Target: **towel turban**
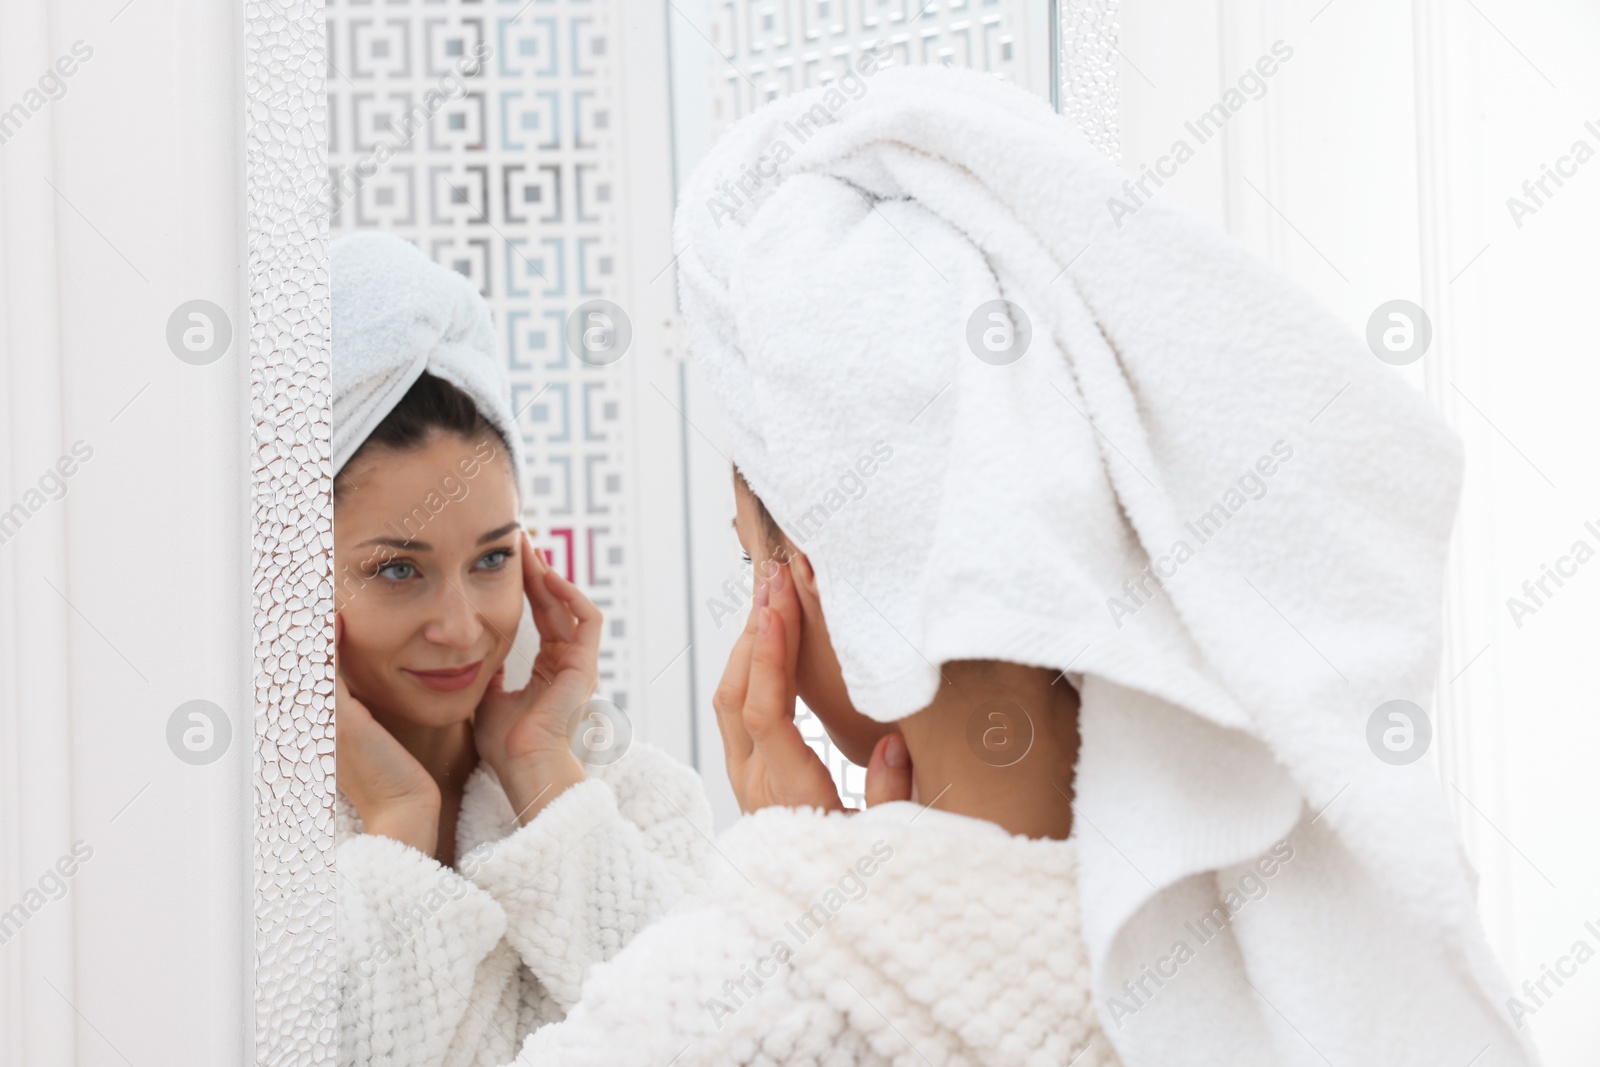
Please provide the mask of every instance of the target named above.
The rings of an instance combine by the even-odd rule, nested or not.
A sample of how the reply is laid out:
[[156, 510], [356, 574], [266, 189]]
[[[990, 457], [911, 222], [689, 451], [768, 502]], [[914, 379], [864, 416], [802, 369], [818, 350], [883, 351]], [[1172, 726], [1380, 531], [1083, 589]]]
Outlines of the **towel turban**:
[[393, 234], [366, 230], [335, 239], [330, 246], [333, 362], [333, 467], [336, 475], [425, 371], [446, 381], [467, 395], [508, 446], [519, 488], [524, 471], [523, 447], [512, 410], [504, 365], [497, 351], [495, 329], [487, 304], [469, 279], [435, 263], [413, 245]]

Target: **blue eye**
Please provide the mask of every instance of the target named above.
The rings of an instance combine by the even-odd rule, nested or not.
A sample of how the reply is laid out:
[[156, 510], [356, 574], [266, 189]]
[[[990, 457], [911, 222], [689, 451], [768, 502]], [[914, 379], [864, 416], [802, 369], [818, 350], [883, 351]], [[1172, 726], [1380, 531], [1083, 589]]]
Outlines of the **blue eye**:
[[376, 570], [376, 575], [391, 581], [403, 581], [415, 575], [415, 566], [409, 562], [397, 561], [386, 564]]
[[476, 567], [486, 570], [496, 570], [503, 567], [512, 554], [510, 549], [497, 549], [485, 554], [479, 561]]

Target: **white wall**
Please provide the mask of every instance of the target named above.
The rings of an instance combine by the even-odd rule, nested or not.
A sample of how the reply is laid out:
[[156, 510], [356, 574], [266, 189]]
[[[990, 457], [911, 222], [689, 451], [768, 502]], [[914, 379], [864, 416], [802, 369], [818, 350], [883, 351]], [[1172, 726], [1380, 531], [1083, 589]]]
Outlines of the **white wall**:
[[[0, 37], [0, 108], [11, 108], [80, 39], [93, 54], [66, 81], [66, 93], [29, 116], [0, 149], [0, 508], [10, 508], [79, 439], [94, 452], [69, 478], [64, 498], [45, 503], [0, 550], [0, 909], [10, 909], [80, 839], [93, 855], [67, 880], [65, 897], [44, 903], [0, 949], [0, 1063], [6, 1066], [243, 1062], [249, 1045], [249, 824], [246, 785], [250, 725], [246, 425], [248, 379], [242, 340], [242, 171], [239, 163], [238, 24], [233, 6], [171, 0], [85, 5], [49, 0], [19, 0], [6, 6]], [[179, 304], [200, 297], [221, 305], [236, 327], [230, 351], [207, 367], [181, 362], [166, 345], [167, 318]], [[231, 718], [234, 739], [221, 759], [201, 767], [180, 761], [166, 744], [167, 718], [193, 698], [213, 701]]]
[[[1600, 631], [1600, 563], [1584, 568], [1518, 629], [1505, 602], [1581, 537], [1600, 549], [1600, 485], [1595, 408], [1600, 382], [1592, 320], [1600, 229], [1600, 160], [1587, 165], [1519, 229], [1504, 202], [1581, 138], [1600, 151], [1593, 43], [1600, 38], [1600, 14], [1592, 4], [1351, 0], [1290, 5], [1232, 0], [1204, 6], [1167, 0], [1123, 0], [1121, 18], [1123, 167], [1131, 172], [1152, 161], [1253, 61], [1280, 38], [1295, 50], [1259, 100], [1248, 103], [1162, 193], [1228, 229], [1361, 331], [1375, 306], [1397, 296], [1419, 302], [1434, 320], [1435, 344], [1422, 361], [1397, 371], [1426, 393], [1467, 446], [1467, 475], [1452, 549], [1444, 660], [1436, 699], [1438, 771], [1480, 878], [1480, 912], [1513, 986], [1539, 977], [1581, 938], [1600, 950], [1584, 921], [1600, 921], [1600, 856], [1592, 846], [1600, 818], [1600, 715], [1588, 662]], [[1551, 1067], [1600, 1061], [1600, 961], [1581, 968], [1529, 1021]]]

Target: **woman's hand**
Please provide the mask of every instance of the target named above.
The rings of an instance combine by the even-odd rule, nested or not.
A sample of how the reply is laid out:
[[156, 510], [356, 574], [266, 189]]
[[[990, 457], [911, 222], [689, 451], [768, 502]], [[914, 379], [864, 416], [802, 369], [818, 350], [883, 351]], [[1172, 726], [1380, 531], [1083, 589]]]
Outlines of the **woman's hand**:
[[598, 682], [598, 651], [603, 615], [576, 586], [557, 574], [524, 534], [521, 553], [524, 588], [541, 642], [527, 686], [510, 694], [503, 689], [504, 667], [495, 675], [473, 717], [477, 751], [494, 769], [520, 822], [525, 825], [566, 788], [585, 779], [584, 766], [572, 752], [570, 727], [573, 714], [591, 698]]
[[[746, 627], [737, 641], [713, 701], [723, 741], [728, 774], [742, 811], [748, 813], [770, 806], [814, 807], [830, 811], [846, 810], [830, 772], [796, 727], [796, 682], [801, 616], [799, 601], [787, 564], [759, 585]], [[911, 798], [912, 786], [910, 763], [903, 736], [897, 732], [881, 737], [872, 754], [867, 772], [866, 797], [868, 805]]]
[[342, 675], [338, 672], [337, 649], [342, 639], [342, 615], [335, 613], [336, 721], [336, 772], [338, 789], [353, 803], [367, 833], [396, 839], [432, 857], [436, 853], [441, 799], [437, 783], [393, 735], [374, 719], [367, 707], [352, 696]]

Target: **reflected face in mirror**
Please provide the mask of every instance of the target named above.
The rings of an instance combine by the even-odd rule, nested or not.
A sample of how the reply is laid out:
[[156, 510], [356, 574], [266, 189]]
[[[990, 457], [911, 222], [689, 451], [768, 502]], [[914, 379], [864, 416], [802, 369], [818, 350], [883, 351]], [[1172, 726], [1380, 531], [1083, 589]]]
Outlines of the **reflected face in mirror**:
[[879, 738], [899, 730], [895, 724], [875, 722], [857, 710], [851, 701], [822, 613], [815, 578], [808, 560], [777, 527], [741, 475], [734, 473], [736, 505], [735, 528], [742, 547], [752, 563], [757, 580], [772, 573], [778, 563], [787, 560], [802, 609], [802, 620], [796, 682], [798, 697], [813, 711], [840, 752], [855, 764], [865, 767]]
[[416, 448], [398, 449], [373, 444], [361, 450], [339, 474], [335, 508], [336, 604], [344, 622], [339, 665], [352, 694], [380, 718], [424, 728], [446, 726], [470, 720], [489, 683], [507, 657], [522, 614], [521, 531], [517, 493], [509, 455], [493, 434], [473, 439], [436, 429]]

